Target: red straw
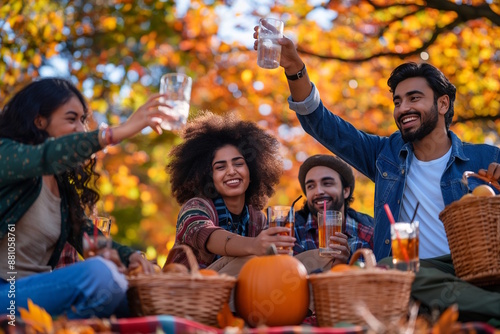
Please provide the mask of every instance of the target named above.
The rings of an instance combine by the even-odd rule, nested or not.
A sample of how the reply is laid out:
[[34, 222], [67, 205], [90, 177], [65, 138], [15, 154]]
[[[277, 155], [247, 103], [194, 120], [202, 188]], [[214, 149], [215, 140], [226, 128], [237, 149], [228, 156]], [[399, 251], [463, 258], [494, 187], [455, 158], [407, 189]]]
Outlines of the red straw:
[[[326, 202], [324, 199], [323, 210], [323, 233], [326, 237], [326, 230], [327, 232], [326, 225]], [[329, 241], [328, 239], [328, 245], [327, 243], [326, 247], [329, 247]]]
[[83, 235], [88, 243], [89, 245], [90, 248], [92, 244], [92, 242], [87, 233], [85, 232], [84, 231]]
[[396, 235], [396, 240], [397, 238], [398, 245], [402, 252], [404, 257], [407, 264], [409, 264], [409, 257], [405, 248], [403, 248], [401, 242], [398, 231], [395, 226], [395, 221], [391, 211], [387, 203], [385, 205], [384, 203], [384, 208], [391, 224], [392, 225], [394, 226], [394, 230]]
[[323, 225], [326, 229], [326, 201], [324, 201], [323, 210], [324, 210], [323, 215]]

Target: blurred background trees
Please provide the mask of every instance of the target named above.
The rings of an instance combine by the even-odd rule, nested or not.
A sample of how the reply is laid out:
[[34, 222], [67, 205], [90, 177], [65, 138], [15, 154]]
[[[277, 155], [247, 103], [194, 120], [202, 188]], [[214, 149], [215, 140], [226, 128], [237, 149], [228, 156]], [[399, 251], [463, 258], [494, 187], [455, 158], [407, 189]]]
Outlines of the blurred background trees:
[[[317, 86], [327, 107], [366, 132], [385, 136], [397, 130], [392, 115], [392, 100], [386, 82], [393, 68], [405, 61], [429, 62], [441, 69], [458, 88], [453, 130], [466, 141], [499, 145], [500, 121], [500, 5], [498, 0], [298, 0], [294, 1], [140, 0], [4, 0], [0, 8], [0, 105], [22, 86], [40, 76], [69, 76], [84, 92], [94, 113], [93, 128], [103, 121], [114, 124], [134, 110], [152, 93], [158, 92], [160, 75], [170, 72], [183, 72], [194, 78], [190, 117], [205, 109], [219, 113], [236, 112], [246, 119], [258, 122], [281, 140], [285, 172], [276, 193], [268, 204], [290, 204], [301, 192], [296, 180], [300, 163], [310, 155], [328, 152], [304, 132], [287, 104], [288, 90], [282, 69], [264, 70], [256, 66], [256, 53], [253, 49], [253, 28], [261, 17], [272, 16], [285, 20], [285, 34], [293, 39], [307, 66], [310, 77]], [[108, 149], [106, 154], [99, 154], [101, 202], [98, 210], [114, 217], [112, 235], [118, 241], [146, 250], [150, 258], [158, 257], [161, 264], [174, 240], [176, 218], [179, 206], [170, 196], [169, 177], [164, 170], [171, 147], [180, 141], [176, 133], [166, 133], [160, 136], [147, 131], [144, 136], [139, 136]], [[373, 183], [356, 172], [357, 183], [353, 208], [373, 214]]]

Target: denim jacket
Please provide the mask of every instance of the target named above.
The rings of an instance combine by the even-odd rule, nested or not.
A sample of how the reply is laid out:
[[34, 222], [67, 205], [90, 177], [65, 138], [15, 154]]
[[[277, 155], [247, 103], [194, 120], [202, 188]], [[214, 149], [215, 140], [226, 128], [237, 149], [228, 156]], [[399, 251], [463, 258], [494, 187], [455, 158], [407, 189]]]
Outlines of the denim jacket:
[[[383, 207], [387, 202], [395, 218], [399, 217], [406, 180], [406, 176], [414, 155], [412, 143], [404, 143], [399, 130], [388, 137], [373, 135], [357, 130], [354, 126], [332, 113], [324, 107], [317, 90], [314, 85], [310, 94], [303, 102], [295, 102], [289, 97], [289, 107], [296, 112], [299, 120], [305, 131], [334, 153], [365, 175], [375, 183], [374, 216], [375, 220], [374, 239], [374, 252], [377, 260], [391, 255], [390, 223]], [[464, 171], [472, 171], [476, 172], [480, 169], [487, 169], [490, 162], [500, 162], [500, 148], [491, 145], [463, 143], [453, 132], [449, 131], [452, 144], [451, 155], [441, 179], [441, 189], [445, 206], [458, 199], [481, 182], [473, 178], [469, 178], [469, 188], [462, 183], [462, 176]]]

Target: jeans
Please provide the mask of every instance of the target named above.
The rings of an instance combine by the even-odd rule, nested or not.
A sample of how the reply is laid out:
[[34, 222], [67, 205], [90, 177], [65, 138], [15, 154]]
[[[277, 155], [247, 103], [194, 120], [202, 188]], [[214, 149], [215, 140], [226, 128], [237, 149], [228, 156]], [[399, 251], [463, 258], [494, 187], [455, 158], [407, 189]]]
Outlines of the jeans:
[[19, 316], [19, 307], [27, 308], [28, 299], [32, 300], [34, 304], [44, 308], [50, 315], [55, 316], [66, 314], [69, 319], [96, 317], [108, 317], [114, 314], [126, 316], [128, 312], [128, 307], [126, 293], [128, 284], [124, 276], [119, 272], [114, 264], [100, 257], [95, 257], [51, 272], [36, 274], [13, 281], [14, 287], [10, 282], [0, 279], [0, 314], [9, 314], [12, 309], [12, 301], [15, 302], [15, 313]]

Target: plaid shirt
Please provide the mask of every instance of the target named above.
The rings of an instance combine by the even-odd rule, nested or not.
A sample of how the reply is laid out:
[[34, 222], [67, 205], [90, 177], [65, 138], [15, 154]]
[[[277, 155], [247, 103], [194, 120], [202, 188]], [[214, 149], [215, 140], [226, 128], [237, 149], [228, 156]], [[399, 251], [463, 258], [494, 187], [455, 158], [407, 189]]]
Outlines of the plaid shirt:
[[[341, 231], [348, 236], [348, 244], [352, 255], [357, 249], [364, 248], [368, 248], [373, 249], [373, 228], [374, 222], [373, 218], [365, 214], [359, 213], [352, 209], [348, 208], [346, 218], [345, 231]], [[294, 248], [294, 255], [308, 250], [317, 249], [319, 245], [317, 229], [318, 227], [315, 217], [303, 209], [296, 212], [295, 217], [295, 234], [296, 242]]]
[[57, 268], [56, 269], [65, 267], [72, 264], [76, 263], [80, 260], [79, 255], [75, 248], [70, 244], [66, 242], [58, 262], [55, 268]]

